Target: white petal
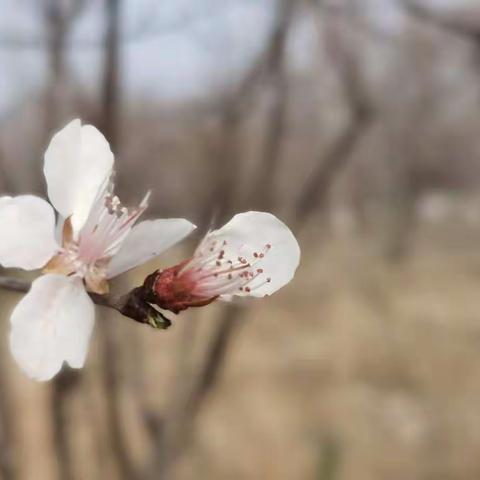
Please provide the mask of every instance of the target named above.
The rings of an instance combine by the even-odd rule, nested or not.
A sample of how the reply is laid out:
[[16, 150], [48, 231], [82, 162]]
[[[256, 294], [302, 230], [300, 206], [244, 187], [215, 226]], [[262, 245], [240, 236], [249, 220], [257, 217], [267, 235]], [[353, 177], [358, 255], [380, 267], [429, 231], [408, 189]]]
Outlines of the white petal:
[[7, 268], [20, 268], [28, 270], [40, 268], [48, 262], [58, 248], [55, 238], [55, 216], [52, 207], [43, 199], [29, 195], [13, 197], [0, 197], [0, 264]]
[[58, 212], [65, 218], [72, 216], [73, 229], [77, 232], [85, 222], [98, 192], [112, 172], [114, 158], [108, 143], [104, 136], [94, 127], [90, 125], [82, 125], [78, 119], [71, 122], [64, 128], [54, 135], [45, 154], [44, 174], [46, 178], [50, 200]]
[[[251, 256], [253, 252], [262, 252], [267, 244], [271, 245], [264, 257], [255, 264], [255, 269], [262, 268], [264, 273], [251, 283], [251, 292], [243, 291], [238, 291], [237, 295], [261, 297], [266, 295], [270, 295], [289, 282], [293, 277], [300, 260], [300, 249], [296, 239], [288, 227], [271, 213], [251, 211], [235, 215], [225, 226], [209, 235], [219, 241], [226, 241], [227, 256], [246, 256], [250, 262], [255, 259]], [[266, 277], [271, 279], [270, 283], [265, 282]]]
[[196, 227], [190, 222], [184, 219], [159, 219], [155, 220], [142, 222], [135, 226], [125, 240], [117, 255], [112, 258], [108, 270], [108, 278], [114, 277], [122, 273], [146, 262], [156, 257], [191, 233]]
[[15, 359], [28, 376], [36, 380], [43, 381], [48, 380], [57, 374], [65, 360], [71, 367], [79, 368], [83, 366], [88, 350], [88, 346], [94, 323], [95, 312], [93, 303], [86, 292], [80, 279], [67, 277], [60, 275], [49, 274], [38, 278], [33, 282], [31, 290], [19, 303], [14, 310], [11, 317], [10, 348]]

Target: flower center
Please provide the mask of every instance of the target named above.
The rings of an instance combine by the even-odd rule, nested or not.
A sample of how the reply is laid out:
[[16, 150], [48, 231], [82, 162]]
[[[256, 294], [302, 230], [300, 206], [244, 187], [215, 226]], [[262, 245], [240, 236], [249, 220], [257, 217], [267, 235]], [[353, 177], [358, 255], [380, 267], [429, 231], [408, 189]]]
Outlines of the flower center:
[[107, 275], [107, 268], [111, 259], [120, 249], [122, 244], [136, 221], [146, 208], [148, 203], [149, 192], [138, 207], [130, 210], [124, 207], [117, 196], [113, 195], [112, 190], [113, 186], [110, 181], [108, 186], [102, 190], [94, 202], [85, 224], [76, 236], [72, 230], [70, 219], [65, 220], [62, 242], [63, 247], [59, 254], [50, 261], [45, 271], [70, 275], [77, 275], [83, 278], [89, 290], [98, 293], [104, 293], [108, 292]]
[[221, 241], [207, 237], [197, 249], [193, 258], [183, 267], [178, 276], [188, 275], [194, 285], [192, 293], [196, 295], [208, 297], [235, 293], [239, 291], [249, 293], [271, 281], [271, 279], [259, 265], [272, 248], [270, 243], [265, 244], [261, 249], [254, 251], [249, 251], [245, 245], [234, 251], [229, 245], [227, 240]]
[[149, 194], [144, 198], [139, 207], [129, 210], [122, 205], [118, 197], [113, 195], [111, 192], [107, 192], [104, 196], [94, 203], [86, 223], [80, 231], [77, 242], [78, 250], [77, 252], [79, 260], [87, 264], [93, 263], [99, 260], [111, 259], [119, 250], [123, 242], [138, 218], [146, 208], [148, 202]]

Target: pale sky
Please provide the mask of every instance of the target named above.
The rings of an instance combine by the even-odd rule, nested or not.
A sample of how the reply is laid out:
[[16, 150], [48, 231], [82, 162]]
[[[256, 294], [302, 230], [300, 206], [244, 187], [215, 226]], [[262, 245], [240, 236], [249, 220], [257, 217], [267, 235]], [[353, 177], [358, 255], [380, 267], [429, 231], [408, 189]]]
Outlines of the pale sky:
[[[264, 41], [272, 19], [272, 0], [161, 0], [124, 0], [122, 24], [123, 34], [128, 40], [124, 42], [122, 61], [124, 89], [130, 99], [139, 96], [145, 98], [178, 99], [189, 97], [202, 97], [213, 87], [224, 85], [255, 56]], [[45, 54], [38, 48], [7, 49], [0, 47], [0, 114], [5, 115], [27, 96], [31, 95], [45, 84], [47, 70]], [[70, 60], [71, 75], [87, 88], [93, 88], [98, 78], [101, 49], [86, 44], [96, 43], [102, 35], [102, 0], [90, 0], [87, 8], [75, 25], [72, 42], [84, 45], [71, 49]], [[1, 11], [0, 24], [0, 37], [7, 35], [20, 39], [40, 37], [43, 32], [38, 0], [0, 0]], [[399, 26], [400, 14], [393, 6], [393, 0], [363, 0], [370, 16], [380, 27], [394, 30]], [[312, 26], [307, 19], [298, 26], [292, 42], [298, 68], [308, 62]], [[430, 3], [445, 7], [459, 4], [460, 0], [426, 0]], [[475, 3], [471, 0], [462, 3]]]

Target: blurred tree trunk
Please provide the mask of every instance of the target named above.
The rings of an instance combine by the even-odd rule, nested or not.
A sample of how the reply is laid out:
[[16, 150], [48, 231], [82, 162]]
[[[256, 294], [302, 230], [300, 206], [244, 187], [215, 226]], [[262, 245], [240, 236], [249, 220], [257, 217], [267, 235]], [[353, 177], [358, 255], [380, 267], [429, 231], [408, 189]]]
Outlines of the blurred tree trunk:
[[[106, 420], [108, 428], [110, 444], [118, 469], [119, 479], [130, 480], [137, 478], [134, 465], [127, 444], [123, 427], [122, 406], [122, 377], [121, 366], [122, 344], [116, 333], [117, 327], [112, 323], [110, 318], [105, 318], [99, 326], [102, 354], [102, 374], [104, 393], [106, 401]], [[113, 151], [117, 154], [119, 149], [120, 103], [120, 44], [121, 0], [105, 0], [106, 30], [104, 65], [103, 70], [101, 112], [99, 123], [102, 130], [109, 142]]]
[[[68, 34], [70, 19], [69, 4], [60, 0], [44, 0], [44, 18], [47, 34], [48, 76], [45, 97], [43, 132], [40, 148], [42, 151], [53, 133], [65, 119], [68, 104], [67, 97], [66, 39]], [[31, 187], [35, 193], [41, 193], [43, 189], [43, 179], [39, 162], [34, 158], [30, 169], [32, 173], [30, 177]]]
[[[73, 20], [83, 4], [83, 0], [73, 0], [69, 2], [63, 2], [59, 0], [46, 0], [45, 7], [45, 17], [47, 28], [47, 45], [49, 73], [45, 102], [44, 142], [45, 144], [61, 123], [65, 121], [70, 107], [68, 95], [68, 74], [66, 52], [66, 43], [69, 31]], [[55, 378], [52, 385], [53, 390], [51, 407], [53, 422], [54, 440], [61, 480], [71, 480], [75, 478], [73, 464], [74, 452], [70, 451], [69, 406], [68, 398], [72, 390], [78, 388], [78, 375], [72, 371], [65, 371]], [[36, 192], [43, 190], [43, 177], [35, 167], [35, 181], [33, 187]]]
[[[406, 29], [406, 34], [398, 46], [398, 58], [392, 70], [390, 79], [383, 95], [382, 105], [384, 121], [382, 126], [388, 145], [390, 154], [385, 158], [386, 182], [383, 203], [385, 208], [384, 219], [381, 226], [384, 233], [383, 253], [388, 260], [401, 261], [408, 253], [416, 225], [416, 206], [421, 195], [434, 186], [436, 181], [435, 174], [427, 168], [429, 154], [423, 141], [424, 127], [432, 122], [432, 113], [435, 109], [436, 99], [442, 95], [436, 88], [435, 78], [437, 74], [435, 69], [434, 46], [431, 41], [421, 35], [418, 29], [413, 25]], [[416, 72], [415, 77], [411, 78], [406, 86], [405, 72]], [[402, 95], [391, 95], [392, 90], [402, 92]], [[424, 168], [429, 172], [426, 176]]]
[[[0, 472], [2, 480], [15, 480], [18, 475], [17, 469], [15, 463], [15, 444], [13, 420], [13, 416], [15, 413], [15, 407], [12, 401], [10, 387], [7, 381], [5, 367], [2, 361], [0, 368], [0, 388], [1, 392], [0, 397]], [[3, 359], [3, 351], [2, 356]]]
[[68, 59], [68, 38], [73, 22], [84, 6], [85, 0], [45, 0], [44, 15], [47, 33], [48, 77], [45, 99], [45, 119], [44, 126], [45, 132], [44, 137], [46, 142], [51, 137], [52, 133], [62, 125], [75, 110], [69, 84]]
[[47, 26], [48, 43], [47, 48], [49, 60], [48, 65], [49, 78], [47, 85], [45, 112], [45, 124], [46, 135], [50, 136], [53, 129], [58, 127], [58, 123], [62, 120], [62, 109], [64, 112], [66, 101], [67, 77], [66, 54], [66, 42], [69, 24], [69, 17], [66, 12], [64, 4], [59, 0], [46, 0], [45, 13], [45, 18]]
[[118, 148], [118, 133], [120, 110], [120, 55], [120, 12], [121, 0], [105, 0], [106, 10], [106, 28], [105, 51], [103, 76], [102, 85], [102, 107], [100, 123], [102, 131], [110, 143], [114, 151]]
[[74, 468], [75, 452], [71, 445], [71, 439], [74, 432], [70, 427], [71, 399], [72, 394], [79, 391], [80, 377], [78, 372], [71, 370], [63, 370], [55, 378], [53, 382], [53, 388], [51, 404], [53, 424], [54, 444], [56, 452], [61, 480], [74, 480], [76, 477]]
[[7, 166], [5, 160], [4, 152], [2, 147], [0, 144], [0, 196], [6, 193], [11, 194], [15, 193], [15, 183]]
[[67, 120], [67, 116], [74, 110], [69, 92], [69, 87], [68, 83], [69, 77], [67, 59], [68, 48], [67, 41], [73, 23], [85, 6], [86, 0], [45, 0], [44, 16], [46, 24], [47, 36], [48, 70], [49, 75], [45, 100], [45, 128], [47, 136], [51, 136], [51, 131]]

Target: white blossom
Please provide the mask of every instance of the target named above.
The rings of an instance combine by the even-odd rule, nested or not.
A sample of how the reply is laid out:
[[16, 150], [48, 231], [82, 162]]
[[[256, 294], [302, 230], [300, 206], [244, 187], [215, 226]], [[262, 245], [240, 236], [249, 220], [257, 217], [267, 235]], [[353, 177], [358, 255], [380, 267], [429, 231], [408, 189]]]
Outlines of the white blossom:
[[157, 297], [159, 306], [177, 313], [189, 307], [205, 305], [218, 298], [222, 300], [230, 300], [234, 296], [249, 297], [261, 297], [270, 295], [288, 283], [292, 279], [299, 264], [300, 256], [300, 249], [297, 241], [288, 227], [271, 213], [251, 211], [235, 215], [224, 227], [208, 233], [197, 248], [192, 258], [180, 264], [158, 273], [153, 289]]
[[104, 293], [108, 292], [108, 280], [155, 257], [188, 235], [196, 227], [185, 219], [173, 219], [146, 221], [134, 225], [147, 207], [149, 193], [136, 209], [126, 209], [113, 192], [112, 178], [114, 158], [107, 141], [95, 127], [81, 124], [80, 120], [74, 120], [53, 137], [45, 154], [44, 172], [47, 184], [49, 200], [58, 213], [56, 222], [54, 208], [43, 199], [30, 195], [0, 198], [0, 263], [3, 267], [30, 270], [43, 268], [44, 275], [35, 280], [29, 293], [18, 303], [11, 316], [10, 346], [14, 357], [22, 369], [31, 377], [38, 380], [49, 380], [60, 370], [64, 361], [74, 368], [81, 368], [84, 364], [94, 323], [94, 306], [87, 292]]

